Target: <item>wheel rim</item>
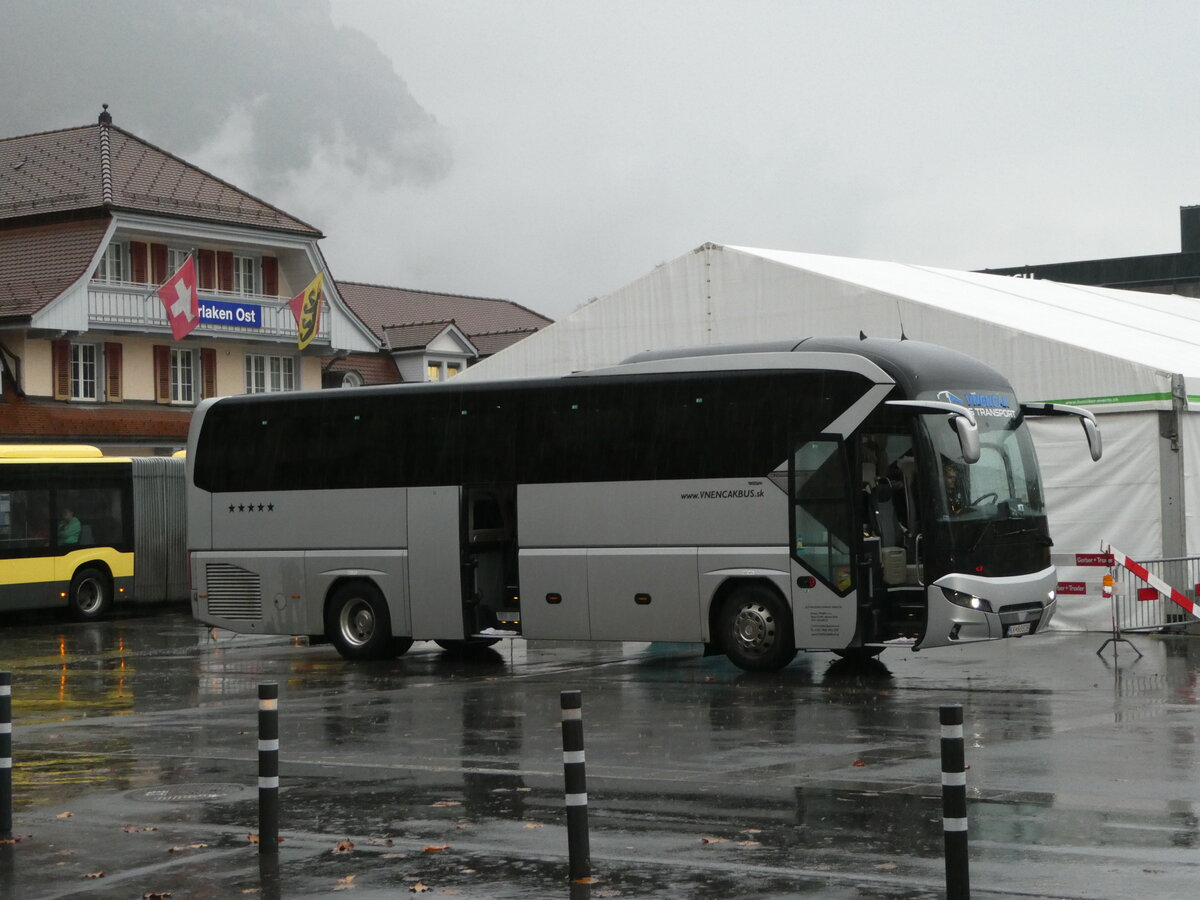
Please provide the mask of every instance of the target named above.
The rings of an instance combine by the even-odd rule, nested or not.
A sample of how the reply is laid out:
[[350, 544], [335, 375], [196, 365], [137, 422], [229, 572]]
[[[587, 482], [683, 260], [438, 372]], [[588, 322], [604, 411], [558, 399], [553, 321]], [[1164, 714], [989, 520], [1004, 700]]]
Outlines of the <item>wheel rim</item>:
[[344, 640], [350, 645], [359, 647], [369, 642], [376, 632], [376, 620], [374, 611], [370, 604], [361, 598], [357, 598], [344, 604], [341, 610], [339, 618], [339, 630]]
[[758, 603], [743, 606], [738, 612], [734, 620], [734, 635], [740, 649], [749, 655], [760, 655], [766, 653], [775, 645], [777, 638], [776, 619], [764, 605]]
[[76, 603], [80, 612], [86, 615], [96, 614], [103, 606], [104, 600], [104, 593], [102, 585], [94, 578], [86, 578], [79, 583], [76, 593]]

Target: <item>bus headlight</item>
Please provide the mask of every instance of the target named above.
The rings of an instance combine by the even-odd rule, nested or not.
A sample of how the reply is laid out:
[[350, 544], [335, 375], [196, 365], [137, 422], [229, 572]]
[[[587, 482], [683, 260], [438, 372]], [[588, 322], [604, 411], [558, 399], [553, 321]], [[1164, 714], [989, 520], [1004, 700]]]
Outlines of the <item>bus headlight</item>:
[[943, 587], [942, 590], [944, 594], [950, 602], [965, 608], [987, 612], [992, 612], [992, 607], [988, 601], [975, 595]]

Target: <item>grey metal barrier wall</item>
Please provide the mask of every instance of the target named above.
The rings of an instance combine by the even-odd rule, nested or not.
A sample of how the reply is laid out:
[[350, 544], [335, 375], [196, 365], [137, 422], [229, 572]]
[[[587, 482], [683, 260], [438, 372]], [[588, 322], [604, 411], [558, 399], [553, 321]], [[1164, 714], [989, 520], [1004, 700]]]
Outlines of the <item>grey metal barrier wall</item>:
[[133, 459], [132, 477], [133, 483], [135, 571], [133, 591], [135, 600], [145, 602], [186, 601], [189, 595], [188, 584], [185, 493], [185, 459], [170, 457], [142, 457]]
[[[1182, 627], [1200, 621], [1171, 600], [1123, 567], [1118, 566], [1113, 570], [1119, 627], [1122, 632], [1155, 631], [1177, 626]], [[1156, 560], [1137, 560], [1149, 572], [1193, 601], [1197, 601], [1197, 591], [1200, 586], [1200, 557], [1179, 557]]]

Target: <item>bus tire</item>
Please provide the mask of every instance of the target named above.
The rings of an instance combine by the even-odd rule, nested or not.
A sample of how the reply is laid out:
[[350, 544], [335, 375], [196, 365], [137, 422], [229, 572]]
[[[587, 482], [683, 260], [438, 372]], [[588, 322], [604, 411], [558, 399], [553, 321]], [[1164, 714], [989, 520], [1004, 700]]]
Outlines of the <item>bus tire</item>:
[[110, 609], [113, 602], [113, 593], [111, 583], [107, 575], [100, 568], [86, 567], [77, 571], [72, 580], [68, 596], [68, 609], [71, 617], [78, 621], [90, 621], [103, 617]]
[[326, 608], [325, 617], [326, 636], [343, 658], [356, 660], [395, 658], [399, 646], [391, 633], [390, 615], [385, 598], [374, 584], [360, 581], [343, 584], [331, 596]]
[[789, 608], [773, 589], [760, 584], [746, 584], [736, 589], [723, 604], [719, 621], [720, 641], [728, 658], [740, 668], [751, 671], [773, 671], [788, 665], [796, 655], [792, 619]]

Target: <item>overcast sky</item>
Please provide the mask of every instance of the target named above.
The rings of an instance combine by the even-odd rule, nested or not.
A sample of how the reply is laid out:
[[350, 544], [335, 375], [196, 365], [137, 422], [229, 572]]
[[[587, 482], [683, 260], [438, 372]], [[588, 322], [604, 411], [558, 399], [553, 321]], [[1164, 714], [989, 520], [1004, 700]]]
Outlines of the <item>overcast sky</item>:
[[961, 2], [553, 0], [185, 0], [0, 0], [0, 132], [7, 136], [91, 123], [107, 101], [116, 124], [319, 227], [335, 278], [510, 299], [558, 319], [707, 241], [970, 269], [1178, 250], [1178, 206], [1199, 202], [1200, 3], [1190, 2]]

